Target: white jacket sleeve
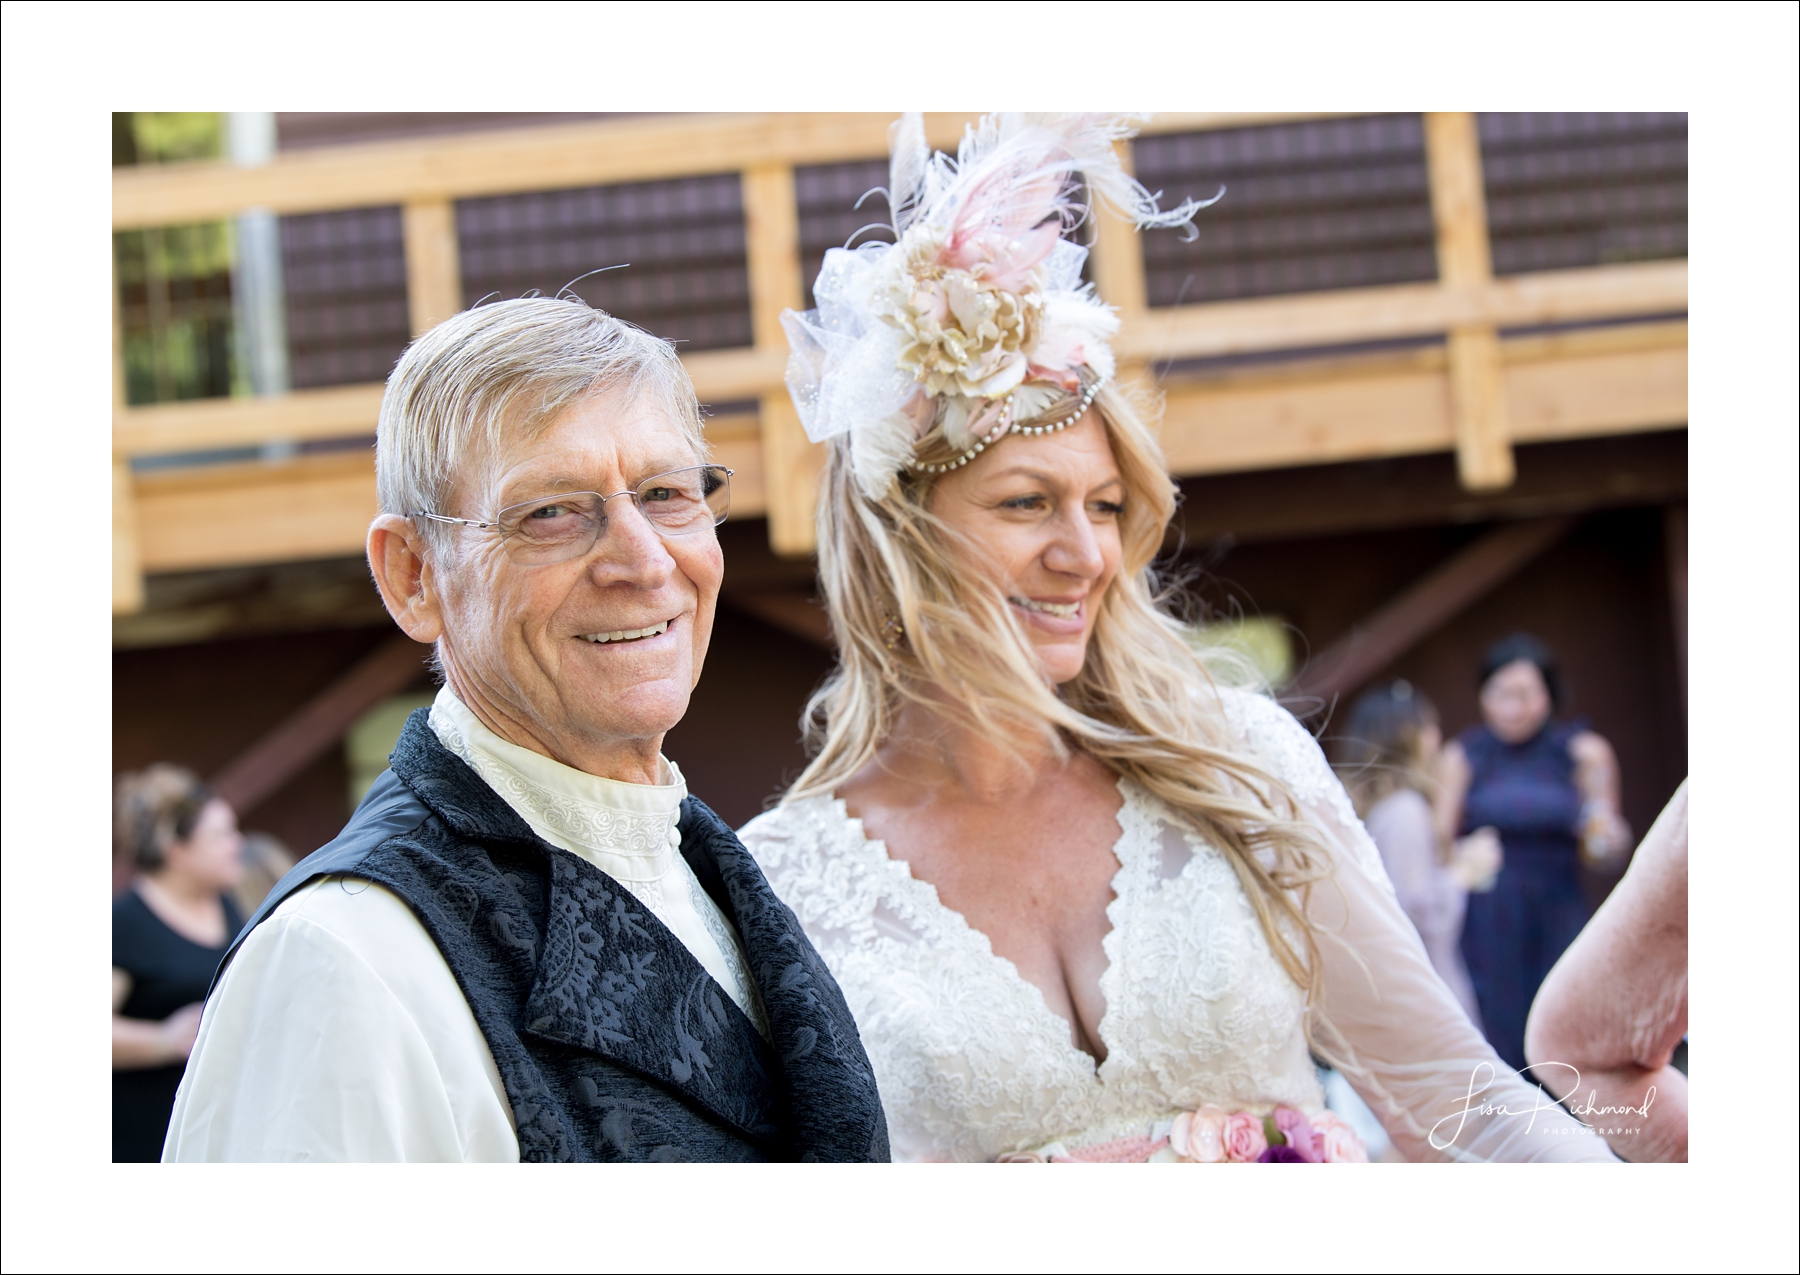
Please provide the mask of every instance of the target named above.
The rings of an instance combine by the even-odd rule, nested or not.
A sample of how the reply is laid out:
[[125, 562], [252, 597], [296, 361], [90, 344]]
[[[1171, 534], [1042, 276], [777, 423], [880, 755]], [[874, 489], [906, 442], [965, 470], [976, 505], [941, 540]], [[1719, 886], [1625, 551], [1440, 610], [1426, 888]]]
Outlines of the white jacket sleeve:
[[299, 890], [245, 940], [210, 999], [174, 1108], [163, 1156], [167, 1161], [517, 1161], [519, 1151], [503, 1086], [475, 1019], [436, 946], [403, 900], [365, 881], [329, 878]]

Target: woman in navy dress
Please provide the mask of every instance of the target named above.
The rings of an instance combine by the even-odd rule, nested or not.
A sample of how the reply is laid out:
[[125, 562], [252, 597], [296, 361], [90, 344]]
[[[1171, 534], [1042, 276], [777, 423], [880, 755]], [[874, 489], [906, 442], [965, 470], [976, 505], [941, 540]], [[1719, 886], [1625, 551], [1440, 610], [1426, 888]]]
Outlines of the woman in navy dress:
[[1490, 891], [1469, 895], [1461, 945], [1489, 1041], [1508, 1064], [1523, 1069], [1525, 1022], [1540, 983], [1589, 918], [1590, 911], [1581, 884], [1581, 864], [1603, 865], [1628, 849], [1629, 832], [1620, 815], [1618, 765], [1610, 744], [1580, 721], [1558, 722], [1554, 715], [1563, 698], [1560, 676], [1551, 650], [1531, 636], [1519, 633], [1497, 643], [1484, 657], [1480, 681], [1481, 723], [1462, 732], [1442, 753], [1438, 815], [1441, 834], [1460, 836], [1488, 827], [1499, 833], [1504, 864]]

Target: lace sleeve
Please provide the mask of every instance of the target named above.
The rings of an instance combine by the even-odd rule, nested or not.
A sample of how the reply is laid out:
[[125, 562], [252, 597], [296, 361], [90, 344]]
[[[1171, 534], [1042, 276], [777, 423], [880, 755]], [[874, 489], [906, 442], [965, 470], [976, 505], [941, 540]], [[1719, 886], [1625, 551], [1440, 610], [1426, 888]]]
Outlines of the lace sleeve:
[[1317, 934], [1323, 968], [1323, 993], [1313, 1021], [1316, 1043], [1374, 1111], [1398, 1147], [1413, 1160], [1516, 1161], [1524, 1160], [1611, 1161], [1616, 1159], [1600, 1138], [1500, 1060], [1433, 969], [1414, 927], [1401, 909], [1375, 848], [1313, 737], [1287, 712], [1263, 697], [1232, 693], [1226, 711], [1262, 762], [1289, 785], [1332, 860], [1333, 876], [1313, 888], [1307, 912]]

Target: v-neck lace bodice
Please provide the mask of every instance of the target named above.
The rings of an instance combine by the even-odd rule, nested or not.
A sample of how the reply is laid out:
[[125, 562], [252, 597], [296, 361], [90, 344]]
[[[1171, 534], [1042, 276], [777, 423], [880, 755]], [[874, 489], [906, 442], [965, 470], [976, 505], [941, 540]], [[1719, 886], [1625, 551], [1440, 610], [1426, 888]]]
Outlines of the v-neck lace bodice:
[[[794, 799], [753, 821], [740, 834], [780, 896], [793, 908], [846, 994], [878, 1076], [896, 1159], [988, 1160], [1061, 1142], [1072, 1148], [1139, 1134], [1182, 1111], [1210, 1103], [1229, 1110], [1320, 1109], [1323, 1099], [1303, 1026], [1306, 998], [1273, 955], [1230, 861], [1140, 786], [1122, 778], [1117, 857], [1101, 987], [1106, 1006], [1099, 1031], [1108, 1053], [1101, 1064], [1071, 1042], [1070, 1025], [989, 941], [865, 831], [836, 797]], [[1516, 1141], [1525, 1122], [1468, 1121], [1443, 1148], [1432, 1145], [1431, 1128], [1467, 1087], [1471, 1068], [1495, 1060], [1430, 966], [1346, 797], [1312, 739], [1283, 709], [1260, 697], [1225, 691], [1221, 707], [1245, 747], [1289, 784], [1330, 847], [1343, 889], [1315, 891], [1346, 901], [1317, 910], [1316, 921], [1334, 932], [1324, 943], [1329, 1023], [1342, 1039], [1344, 1069], [1401, 1145], [1424, 1156], [1526, 1158], [1538, 1152], [1581, 1159], [1598, 1138]], [[1531, 1091], [1508, 1072], [1516, 1099]]]

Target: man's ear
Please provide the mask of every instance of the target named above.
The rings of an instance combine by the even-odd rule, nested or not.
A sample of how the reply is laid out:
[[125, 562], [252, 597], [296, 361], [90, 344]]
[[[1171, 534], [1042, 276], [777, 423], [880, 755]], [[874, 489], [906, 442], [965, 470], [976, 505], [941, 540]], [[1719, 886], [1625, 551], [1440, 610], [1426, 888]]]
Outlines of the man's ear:
[[386, 608], [399, 627], [417, 642], [430, 644], [443, 634], [441, 602], [422, 536], [412, 520], [395, 514], [381, 514], [372, 522], [367, 535], [366, 549], [370, 568]]

